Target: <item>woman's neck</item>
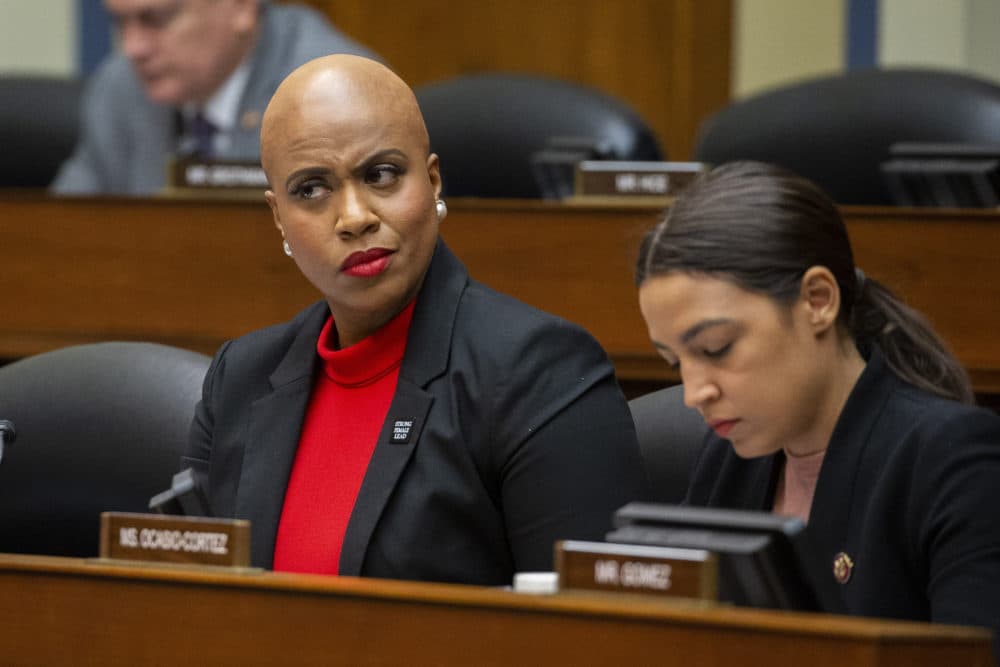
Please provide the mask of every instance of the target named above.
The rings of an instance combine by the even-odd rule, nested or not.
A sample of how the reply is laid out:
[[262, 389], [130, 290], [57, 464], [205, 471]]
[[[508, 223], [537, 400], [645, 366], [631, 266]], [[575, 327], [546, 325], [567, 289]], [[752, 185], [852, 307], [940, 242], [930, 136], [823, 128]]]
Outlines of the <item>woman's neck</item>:
[[427, 266], [415, 284], [410, 285], [405, 293], [396, 295], [390, 303], [383, 302], [379, 307], [369, 310], [362, 310], [346, 308], [339, 308], [331, 298], [327, 300], [334, 319], [334, 327], [336, 331], [337, 341], [336, 349], [346, 348], [359, 342], [380, 329], [401, 312], [414, 300], [420, 291], [427, 274]]
[[816, 408], [812, 428], [800, 438], [784, 447], [785, 454], [789, 457], [810, 456], [826, 450], [837, 423], [849, 397], [867, 364], [851, 338], [840, 341], [832, 359], [827, 376], [829, 380], [825, 387], [819, 404]]

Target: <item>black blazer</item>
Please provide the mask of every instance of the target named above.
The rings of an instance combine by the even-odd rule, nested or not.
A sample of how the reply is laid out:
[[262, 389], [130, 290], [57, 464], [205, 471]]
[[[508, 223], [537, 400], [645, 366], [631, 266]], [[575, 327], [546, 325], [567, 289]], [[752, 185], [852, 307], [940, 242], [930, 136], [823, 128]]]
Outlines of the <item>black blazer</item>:
[[[849, 398], [835, 428], [820, 470], [806, 533], [825, 574], [836, 581], [845, 607], [850, 614], [973, 625], [1000, 628], [1000, 512], [996, 498], [1000, 475], [1000, 418], [994, 412], [935, 397], [906, 383], [893, 374], [877, 348], [871, 351], [867, 366]], [[764, 510], [771, 509], [782, 455], [741, 460], [728, 442], [712, 434], [693, 475], [687, 501], [695, 505]], [[840, 583], [834, 575], [834, 559], [843, 551], [854, 562], [848, 580]]]
[[[340, 574], [484, 584], [509, 584], [515, 571], [552, 569], [553, 542], [559, 538], [602, 539], [615, 509], [638, 496], [643, 479], [634, 427], [606, 354], [584, 330], [471, 281], [459, 260], [440, 241], [416, 303], [396, 391], [347, 527], [340, 562]], [[211, 364], [195, 416], [185, 466], [194, 466], [207, 490], [213, 514], [251, 520], [253, 565], [270, 567], [285, 492], [315, 374], [322, 367], [315, 348], [319, 332], [330, 313], [322, 301], [287, 323], [260, 330], [224, 345]], [[394, 426], [410, 422], [407, 437], [393, 441]]]

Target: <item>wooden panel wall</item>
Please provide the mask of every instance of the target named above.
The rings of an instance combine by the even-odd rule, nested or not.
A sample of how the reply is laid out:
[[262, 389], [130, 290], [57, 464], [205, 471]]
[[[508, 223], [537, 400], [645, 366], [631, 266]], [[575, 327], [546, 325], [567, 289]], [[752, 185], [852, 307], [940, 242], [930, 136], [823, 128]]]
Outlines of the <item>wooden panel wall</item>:
[[650, 123], [671, 160], [690, 159], [697, 128], [702, 119], [728, 102], [730, 78], [731, 0], [477, 0], [470, 2], [448, 0], [306, 0], [328, 15], [340, 29], [374, 49], [412, 86], [479, 71], [508, 71], [544, 74], [595, 86], [628, 102]]

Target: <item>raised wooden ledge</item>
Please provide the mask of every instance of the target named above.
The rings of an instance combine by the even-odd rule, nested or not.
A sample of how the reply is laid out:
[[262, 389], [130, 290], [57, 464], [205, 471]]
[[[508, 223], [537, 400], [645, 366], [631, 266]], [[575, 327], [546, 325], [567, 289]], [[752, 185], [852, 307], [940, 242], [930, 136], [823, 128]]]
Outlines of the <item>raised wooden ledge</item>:
[[984, 630], [903, 622], [705, 606], [645, 597], [578, 593], [539, 597], [484, 587], [260, 572], [248, 574], [113, 565], [85, 559], [0, 555], [0, 663], [61, 664], [65, 662], [138, 665], [190, 660], [200, 664], [509, 664], [665, 665], [702, 664], [776, 665], [809, 663], [811, 667], [851, 665], [990, 665], [990, 634]]
[[[150, 340], [212, 353], [226, 339], [286, 319], [319, 296], [280, 250], [280, 239], [263, 200], [83, 198], [57, 198], [7, 192], [0, 196], [0, 238], [4, 238], [4, 264], [0, 284], [6, 307], [0, 322], [0, 359], [16, 358], [71, 344], [101, 340]], [[632, 274], [639, 241], [663, 212], [655, 206], [566, 205], [539, 201], [452, 199], [441, 233], [474, 277], [493, 287], [585, 326], [603, 344], [624, 382], [666, 383], [678, 381], [650, 346], [637, 306]], [[1000, 255], [1000, 211], [851, 207], [843, 209], [859, 267], [888, 285], [928, 317], [962, 360], [980, 393], [1000, 394], [1000, 283], [996, 260]]]

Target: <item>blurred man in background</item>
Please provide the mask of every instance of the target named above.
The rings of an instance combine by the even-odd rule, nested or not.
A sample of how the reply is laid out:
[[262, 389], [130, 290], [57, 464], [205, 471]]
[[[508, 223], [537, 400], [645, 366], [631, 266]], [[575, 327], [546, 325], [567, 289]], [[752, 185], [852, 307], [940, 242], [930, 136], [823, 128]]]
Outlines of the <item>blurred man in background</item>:
[[287, 74], [310, 59], [333, 53], [349, 53], [374, 57], [370, 51], [333, 28], [321, 14], [304, 7], [270, 3], [266, 0], [104, 0], [120, 37], [120, 52], [109, 56], [93, 75], [84, 94], [80, 136], [72, 156], [62, 166], [51, 188], [59, 194], [118, 194], [141, 195], [157, 192], [165, 187], [170, 157], [175, 155], [224, 160], [259, 161], [260, 115], [274, 91]]

